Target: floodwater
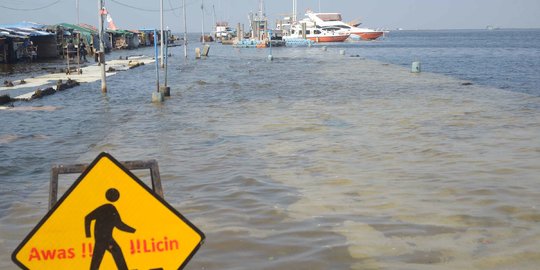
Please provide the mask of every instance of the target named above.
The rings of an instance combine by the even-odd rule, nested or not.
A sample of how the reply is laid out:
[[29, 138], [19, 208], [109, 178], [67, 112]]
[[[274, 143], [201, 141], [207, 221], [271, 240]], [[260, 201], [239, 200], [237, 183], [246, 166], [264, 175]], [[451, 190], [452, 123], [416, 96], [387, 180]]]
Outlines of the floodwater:
[[[274, 62], [265, 61], [269, 50], [240, 49], [214, 44], [206, 60], [183, 59], [181, 47], [173, 48], [168, 77], [172, 95], [161, 105], [151, 104], [151, 91], [155, 90], [154, 66], [146, 66], [108, 77], [109, 92], [102, 96], [98, 81], [29, 103], [18, 103], [14, 106], [47, 106], [48, 110], [0, 111], [0, 269], [13, 269], [10, 254], [47, 211], [48, 184], [51, 165], [90, 162], [101, 152], [108, 152], [119, 160], [156, 159], [159, 164], [166, 200], [206, 234], [206, 241], [185, 269], [536, 269], [540, 263], [540, 138], [540, 96], [480, 84], [462, 85], [465, 80], [428, 72], [413, 75], [407, 67], [338, 54], [341, 47], [277, 48], [273, 48]], [[61, 189], [65, 189], [78, 175], [71, 175], [61, 180]], [[121, 54], [137, 53], [152, 54], [150, 48]], [[137, 172], [145, 180], [148, 174]]]

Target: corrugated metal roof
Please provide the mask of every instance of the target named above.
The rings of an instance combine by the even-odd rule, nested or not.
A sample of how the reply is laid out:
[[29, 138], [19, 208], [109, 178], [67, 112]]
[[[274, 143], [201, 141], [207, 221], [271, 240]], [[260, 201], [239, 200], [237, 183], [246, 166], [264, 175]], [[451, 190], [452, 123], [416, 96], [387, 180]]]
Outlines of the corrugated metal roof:
[[10, 34], [6, 32], [1, 31], [1, 28], [0, 30], [0, 37], [18, 38], [28, 38], [25, 36], [23, 36]]
[[24, 22], [20, 22], [12, 24], [4, 24], [0, 25], [0, 28], [32, 28], [38, 30], [44, 30], [46, 27], [46, 25], [33, 22], [29, 22], [23, 21]]
[[6, 28], [0, 28], [0, 36], [8, 37], [13, 38], [28, 38], [28, 35], [27, 35], [23, 33], [19, 33], [11, 30], [12, 29]]
[[45, 25], [32, 22], [27, 22], [23, 21], [18, 23], [8, 24], [4, 24], [0, 25], [0, 27], [3, 36], [8, 36], [13, 37], [24, 38], [36, 36], [50, 36], [54, 34], [44, 31], [47, 27]]
[[72, 29], [81, 33], [92, 34], [97, 34], [97, 32], [92, 29], [91, 29], [76, 25], [67, 23], [60, 23], [58, 25], [68, 29]]

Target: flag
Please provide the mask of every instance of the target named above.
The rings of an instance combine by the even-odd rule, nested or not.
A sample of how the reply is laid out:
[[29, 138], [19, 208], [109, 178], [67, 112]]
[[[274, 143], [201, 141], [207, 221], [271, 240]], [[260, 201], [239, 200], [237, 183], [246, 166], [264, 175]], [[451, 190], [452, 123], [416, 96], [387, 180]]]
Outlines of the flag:
[[108, 23], [108, 29], [115, 30], [117, 30], [117, 28], [112, 19], [112, 18], [110, 14], [107, 14], [107, 18], [106, 19]]

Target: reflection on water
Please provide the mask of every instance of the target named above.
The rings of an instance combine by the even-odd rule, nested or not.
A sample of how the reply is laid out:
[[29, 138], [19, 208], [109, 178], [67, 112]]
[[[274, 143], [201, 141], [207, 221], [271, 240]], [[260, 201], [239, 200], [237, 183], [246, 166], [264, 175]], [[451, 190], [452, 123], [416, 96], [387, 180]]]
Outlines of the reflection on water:
[[476, 85], [463, 86], [460, 80], [430, 73], [410, 74], [409, 69], [361, 59], [340, 56], [336, 47], [325, 52], [317, 48], [273, 49], [274, 62], [267, 62], [265, 50], [238, 50], [214, 44], [207, 60], [182, 62], [182, 48], [174, 49], [169, 79], [172, 95], [163, 105], [150, 104], [154, 70], [149, 66], [118, 74], [108, 80], [110, 92], [102, 96], [97, 82], [33, 102], [33, 106], [58, 106], [62, 109], [47, 111], [1, 112], [0, 119], [4, 125], [0, 136], [0, 182], [1, 186], [0, 219], [0, 268], [10, 269], [9, 254], [46, 211], [48, 175], [51, 164], [89, 162], [104, 150], [121, 160], [158, 159], [167, 200], [206, 234], [208, 239], [186, 269], [534, 269], [539, 265], [540, 217], [540, 140], [540, 98]]

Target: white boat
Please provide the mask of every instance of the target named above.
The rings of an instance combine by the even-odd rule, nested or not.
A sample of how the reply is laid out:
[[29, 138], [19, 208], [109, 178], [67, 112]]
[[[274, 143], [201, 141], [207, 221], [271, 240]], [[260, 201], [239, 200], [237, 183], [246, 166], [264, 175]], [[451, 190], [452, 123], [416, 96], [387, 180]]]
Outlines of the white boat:
[[305, 38], [313, 41], [318, 43], [325, 42], [342, 42], [346, 40], [350, 35], [350, 34], [343, 32], [340, 28], [332, 27], [323, 27], [316, 25], [310, 23], [305, 21], [301, 21], [293, 25], [292, 24], [290, 31], [290, 35], [283, 37], [284, 40], [291, 39], [296, 39], [304, 37], [303, 29], [303, 25], [305, 25]]
[[351, 35], [355, 35], [359, 36], [362, 40], [374, 40], [378, 38], [384, 34], [384, 31], [380, 31], [367, 28], [362, 28], [358, 27], [359, 24], [350, 25], [342, 21], [342, 17], [340, 13], [315, 13], [309, 10], [305, 15], [309, 18], [306, 20], [310, 21], [317, 26], [324, 28], [328, 28], [337, 29], [342, 32]]
[[350, 34], [342, 30], [341, 28], [332, 26], [323, 26], [319, 25], [315, 22], [309, 18], [307, 18], [290, 25], [289, 35], [283, 37], [283, 39], [292, 39], [305, 38], [313, 41], [318, 43], [321, 42], [342, 42], [346, 40], [350, 35]]
[[229, 26], [227, 22], [217, 22], [215, 26], [215, 31], [214, 35], [216, 40], [227, 40], [232, 38], [236, 36], [235, 31], [230, 27]]

